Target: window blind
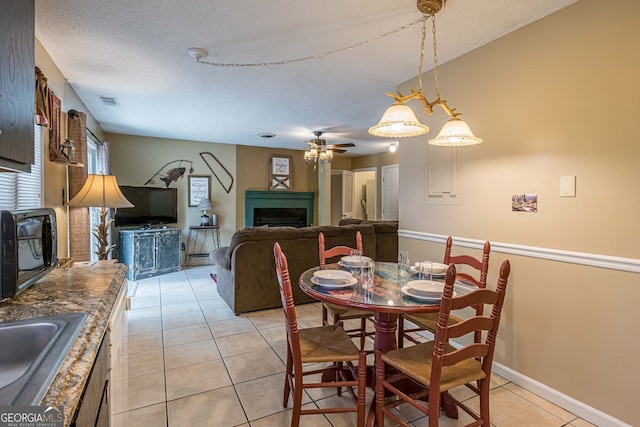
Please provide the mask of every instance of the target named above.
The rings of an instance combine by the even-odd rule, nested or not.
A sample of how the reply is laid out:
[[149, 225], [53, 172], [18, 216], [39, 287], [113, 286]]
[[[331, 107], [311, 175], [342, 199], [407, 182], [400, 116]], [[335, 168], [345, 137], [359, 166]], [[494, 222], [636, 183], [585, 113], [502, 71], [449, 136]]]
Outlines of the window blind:
[[4, 173], [0, 173], [0, 209], [4, 210], [27, 209], [41, 207], [42, 203], [41, 190], [42, 192], [42, 140], [41, 127], [36, 125], [34, 128], [34, 163], [31, 168], [31, 173], [16, 173], [10, 172]]

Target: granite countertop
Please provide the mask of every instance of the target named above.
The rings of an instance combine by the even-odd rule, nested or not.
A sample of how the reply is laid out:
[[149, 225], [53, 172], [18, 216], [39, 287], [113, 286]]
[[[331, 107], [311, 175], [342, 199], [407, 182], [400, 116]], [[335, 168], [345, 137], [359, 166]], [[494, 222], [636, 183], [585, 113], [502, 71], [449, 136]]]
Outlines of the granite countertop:
[[53, 406], [64, 405], [65, 425], [69, 425], [75, 412], [107, 327], [110, 315], [120, 290], [125, 280], [127, 266], [110, 261], [100, 261], [92, 263], [77, 264], [69, 268], [57, 268], [13, 299], [0, 304], [0, 322], [20, 320], [79, 312], [88, 314], [86, 320], [43, 399], [40, 404]]

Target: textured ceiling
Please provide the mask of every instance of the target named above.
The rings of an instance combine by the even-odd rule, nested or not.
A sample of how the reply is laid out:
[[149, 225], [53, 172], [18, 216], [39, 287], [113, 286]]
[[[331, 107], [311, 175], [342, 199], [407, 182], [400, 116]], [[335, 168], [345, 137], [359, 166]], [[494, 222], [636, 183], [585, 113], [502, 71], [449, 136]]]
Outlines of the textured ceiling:
[[[421, 31], [419, 23], [384, 37], [379, 36], [418, 20], [420, 15], [413, 0], [114, 0], [36, 0], [36, 36], [103, 129], [107, 132], [222, 143], [304, 149], [314, 130], [323, 130], [329, 143], [355, 142], [357, 146], [348, 152], [357, 155], [385, 151], [389, 141], [370, 136], [366, 130], [377, 122], [392, 100], [383, 94], [416, 75]], [[437, 17], [438, 54], [441, 64], [573, 3], [578, 0], [449, 0]], [[253, 67], [216, 67], [198, 63], [186, 53], [189, 47], [202, 47], [210, 53], [204, 61], [227, 63], [261, 63], [320, 55], [335, 50], [339, 52], [324, 57], [280, 65]], [[116, 97], [119, 106], [104, 106], [99, 96]], [[424, 71], [432, 68], [429, 33]], [[274, 133], [276, 137], [269, 139], [259, 138], [258, 133]], [[341, 49], [366, 41], [370, 42], [351, 49]]]

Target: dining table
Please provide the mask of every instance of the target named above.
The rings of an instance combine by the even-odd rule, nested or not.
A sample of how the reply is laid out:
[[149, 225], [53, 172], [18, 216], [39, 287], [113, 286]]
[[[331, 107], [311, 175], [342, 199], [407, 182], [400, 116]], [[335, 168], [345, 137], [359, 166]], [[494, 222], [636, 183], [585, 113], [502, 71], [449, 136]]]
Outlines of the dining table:
[[[375, 262], [373, 283], [365, 287], [361, 286], [358, 269], [343, 263], [339, 262], [309, 269], [299, 277], [299, 285], [302, 291], [317, 300], [355, 309], [370, 311], [373, 315], [375, 332], [374, 337], [374, 350], [389, 351], [397, 348], [397, 337], [398, 319], [401, 314], [439, 312], [440, 299], [424, 299], [417, 296], [407, 286], [408, 282], [417, 279], [411, 270], [400, 269], [398, 263], [388, 262]], [[347, 281], [338, 283], [327, 283], [318, 279], [321, 275], [315, 272], [322, 270], [343, 270], [351, 272], [353, 278]], [[457, 408], [449, 398], [447, 394], [443, 394], [441, 406], [447, 416], [457, 419]], [[375, 372], [373, 367], [368, 367], [367, 380], [369, 386], [375, 388]], [[472, 289], [456, 284], [456, 293], [467, 292]], [[433, 276], [433, 280], [445, 280], [443, 276]], [[370, 415], [368, 425], [372, 424]], [[370, 414], [376, 412], [371, 409]]]

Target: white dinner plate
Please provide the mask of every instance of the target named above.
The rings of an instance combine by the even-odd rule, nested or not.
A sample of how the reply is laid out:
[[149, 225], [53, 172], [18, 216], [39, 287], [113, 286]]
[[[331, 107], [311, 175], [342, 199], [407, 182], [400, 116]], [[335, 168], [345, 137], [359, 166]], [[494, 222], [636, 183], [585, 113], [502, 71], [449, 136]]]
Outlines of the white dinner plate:
[[442, 295], [444, 288], [444, 282], [439, 282], [427, 280], [413, 280], [408, 282], [407, 282], [406, 286], [410, 288], [417, 293], [429, 297], [438, 297], [438, 298]]
[[370, 258], [365, 256], [343, 256], [338, 263], [340, 265], [348, 267], [360, 267], [361, 263], [364, 261], [374, 261]]
[[341, 282], [325, 282], [315, 277], [311, 277], [311, 282], [316, 285], [332, 288], [337, 288], [353, 286], [357, 283], [357, 279], [353, 277], [345, 279]]
[[[426, 296], [425, 294], [421, 294], [408, 286], [404, 286], [400, 289], [402, 293], [416, 299], [431, 302], [439, 302], [441, 299], [441, 295], [435, 296]], [[456, 296], [456, 292], [454, 290], [453, 294], [454, 298]]]
[[324, 283], [341, 283], [345, 280], [351, 278], [351, 273], [341, 270], [318, 270], [313, 273], [313, 277], [317, 278], [320, 281]]

